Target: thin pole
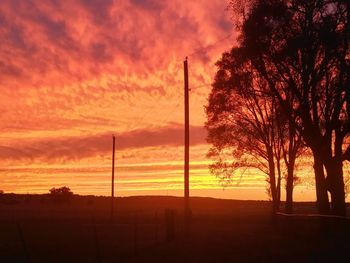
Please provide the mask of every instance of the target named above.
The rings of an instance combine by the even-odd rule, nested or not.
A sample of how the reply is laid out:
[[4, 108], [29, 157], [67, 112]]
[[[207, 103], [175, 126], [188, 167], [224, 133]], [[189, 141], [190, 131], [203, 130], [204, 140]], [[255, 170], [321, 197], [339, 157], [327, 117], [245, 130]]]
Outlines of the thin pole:
[[115, 158], [115, 137], [113, 134], [113, 143], [112, 160], [112, 175], [111, 192], [111, 219], [113, 219], [114, 215], [114, 174]]
[[23, 251], [26, 261], [27, 262], [31, 262], [30, 254], [29, 254], [26, 242], [24, 237], [23, 230], [19, 222], [16, 222], [17, 228], [19, 235], [22, 246]]
[[185, 212], [184, 210], [185, 216], [185, 235], [188, 236], [189, 234], [190, 215], [189, 192], [189, 91], [188, 68], [188, 63], [187, 56], [184, 62], [184, 92], [185, 122], [185, 140], [184, 163], [184, 198], [185, 204], [184, 203]]

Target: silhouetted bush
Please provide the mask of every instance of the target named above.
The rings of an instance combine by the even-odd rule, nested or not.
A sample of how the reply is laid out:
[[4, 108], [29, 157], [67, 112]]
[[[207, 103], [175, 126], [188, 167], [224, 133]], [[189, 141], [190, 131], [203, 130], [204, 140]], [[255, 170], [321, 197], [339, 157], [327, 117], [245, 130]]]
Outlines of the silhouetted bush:
[[52, 188], [50, 189], [50, 193], [49, 195], [51, 200], [55, 203], [70, 203], [72, 199], [73, 195], [73, 192], [68, 187], [64, 186], [65, 187], [56, 188]]

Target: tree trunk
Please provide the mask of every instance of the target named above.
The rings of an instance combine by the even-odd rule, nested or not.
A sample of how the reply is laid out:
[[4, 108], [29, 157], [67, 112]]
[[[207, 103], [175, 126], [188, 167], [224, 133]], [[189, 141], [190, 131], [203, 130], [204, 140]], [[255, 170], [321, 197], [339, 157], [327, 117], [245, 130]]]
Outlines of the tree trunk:
[[293, 197], [294, 179], [294, 161], [290, 160], [289, 164], [287, 168], [287, 172], [286, 189], [286, 213], [293, 213]]
[[279, 211], [281, 199], [281, 173], [280, 160], [277, 160], [277, 174], [278, 172], [277, 180], [277, 184], [276, 189], [277, 187], [276, 205], [277, 208]]
[[279, 206], [277, 190], [276, 184], [275, 171], [275, 166], [273, 153], [271, 149], [268, 149], [268, 154], [269, 172], [269, 179], [272, 202], [272, 205], [273, 213], [275, 213], [279, 210]]
[[320, 214], [329, 214], [330, 211], [328, 194], [327, 193], [327, 189], [325, 177], [323, 167], [323, 163], [321, 158], [318, 154], [313, 151], [314, 163], [314, 169], [316, 186], [317, 206], [318, 210]]
[[326, 166], [325, 165], [327, 172], [327, 183], [331, 194], [331, 198], [332, 210], [333, 214], [340, 216], [346, 216], [346, 211], [345, 192], [344, 187], [343, 172], [342, 161], [335, 158], [334, 158], [329, 162], [328, 162]]
[[295, 163], [297, 156], [298, 148], [302, 146], [301, 145], [298, 139], [298, 135], [296, 133], [295, 126], [294, 128], [293, 123], [290, 119], [289, 122], [289, 138], [288, 153], [286, 157], [285, 155], [285, 163], [287, 167], [286, 189], [286, 205], [285, 209], [287, 214], [293, 213], [293, 199], [294, 179], [294, 171]]

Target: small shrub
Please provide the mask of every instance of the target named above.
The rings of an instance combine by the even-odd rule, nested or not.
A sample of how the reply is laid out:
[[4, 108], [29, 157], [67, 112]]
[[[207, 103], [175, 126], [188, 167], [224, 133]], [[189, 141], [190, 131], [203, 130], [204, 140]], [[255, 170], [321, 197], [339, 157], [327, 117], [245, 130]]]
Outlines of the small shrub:
[[56, 188], [52, 188], [49, 190], [50, 192], [49, 196], [54, 203], [70, 203], [72, 199], [73, 195], [73, 192], [68, 187], [64, 186], [65, 187]]

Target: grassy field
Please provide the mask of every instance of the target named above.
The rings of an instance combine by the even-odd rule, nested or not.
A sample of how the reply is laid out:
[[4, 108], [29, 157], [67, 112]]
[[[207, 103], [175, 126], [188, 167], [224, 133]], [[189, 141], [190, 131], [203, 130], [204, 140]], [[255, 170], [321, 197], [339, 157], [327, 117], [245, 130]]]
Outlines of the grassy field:
[[[137, 197], [115, 198], [115, 218], [110, 220], [110, 200], [104, 197], [82, 196], [75, 196], [70, 203], [58, 204], [51, 202], [47, 195], [8, 195], [0, 201], [0, 262], [328, 262], [335, 262], [340, 259], [345, 262], [350, 259], [350, 221], [346, 219], [310, 217], [302, 216], [294, 217], [272, 216], [269, 202], [261, 201], [242, 201], [205, 198], [191, 198], [192, 211], [191, 232], [189, 239], [184, 237], [183, 216], [183, 199], [174, 197]], [[175, 239], [166, 241], [165, 208], [175, 211], [174, 222]], [[296, 203], [296, 213], [315, 213], [314, 203]]]

